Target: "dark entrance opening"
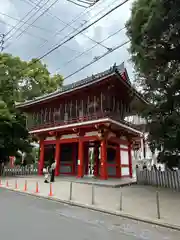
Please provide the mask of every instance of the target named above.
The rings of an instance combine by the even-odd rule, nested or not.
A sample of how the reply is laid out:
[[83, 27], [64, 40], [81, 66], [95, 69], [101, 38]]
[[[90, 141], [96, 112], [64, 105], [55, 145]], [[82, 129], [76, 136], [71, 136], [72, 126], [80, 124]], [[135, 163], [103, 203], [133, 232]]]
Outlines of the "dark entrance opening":
[[52, 166], [50, 165], [53, 163], [55, 154], [55, 145], [53, 144], [48, 144], [50, 145], [45, 145], [44, 154], [44, 167]]

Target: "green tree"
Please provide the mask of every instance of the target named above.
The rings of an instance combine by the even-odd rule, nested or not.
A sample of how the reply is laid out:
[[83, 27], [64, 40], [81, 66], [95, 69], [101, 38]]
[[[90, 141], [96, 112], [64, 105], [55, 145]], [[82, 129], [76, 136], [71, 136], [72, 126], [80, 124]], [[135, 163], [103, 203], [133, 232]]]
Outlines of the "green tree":
[[138, 80], [144, 95], [149, 102], [150, 103], [146, 110], [142, 112], [142, 116], [146, 117], [148, 121], [149, 141], [152, 151], [156, 148], [162, 151], [158, 158], [162, 162], [166, 162], [169, 167], [178, 165], [178, 154], [180, 151], [180, 71], [180, 57], [179, 53], [180, 47], [180, 16], [179, 12], [180, 6], [180, 1], [176, 0], [137, 0], [133, 3], [130, 20], [127, 23], [127, 33], [131, 42], [130, 51], [137, 75]]
[[16, 156], [18, 150], [29, 153], [30, 151], [31, 153], [31, 148], [29, 136], [27, 129], [26, 131], [25, 121], [25, 117], [21, 114], [14, 111], [15, 112], [10, 111], [6, 103], [2, 101], [0, 101], [0, 163], [9, 161], [9, 156]]
[[26, 70], [22, 73], [24, 74], [23, 78], [21, 78], [18, 84], [20, 101], [25, 100], [30, 100], [45, 94], [50, 93], [54, 91], [58, 88], [62, 86], [63, 81], [63, 77], [62, 76], [58, 74], [51, 76], [49, 70], [48, 72], [47, 66], [38, 60], [38, 62], [36, 59], [32, 59], [31, 61], [27, 63], [27, 65]]
[[47, 70], [47, 66], [41, 62], [33, 58], [30, 62], [23, 61], [18, 57], [13, 57], [12, 55], [4, 53], [0, 53], [0, 161], [1, 163], [9, 160], [9, 156], [18, 156], [18, 150], [26, 154], [26, 162], [33, 162], [33, 154], [30, 137], [26, 128], [26, 120], [24, 115], [16, 110], [15, 105], [16, 102], [21, 102], [27, 100], [29, 100], [47, 93], [54, 91], [63, 84], [63, 79], [61, 75], [57, 75], [51, 76], [50, 72]]
[[63, 77], [58, 74], [51, 76], [50, 72], [48, 71], [47, 66], [40, 61], [36, 59], [32, 59], [31, 61], [27, 62], [23, 61], [18, 57], [13, 57], [12, 55], [4, 53], [0, 53], [0, 95], [3, 101], [11, 105], [15, 102], [19, 102], [33, 99], [47, 93], [50, 93], [54, 91], [59, 87], [62, 86], [63, 81]]

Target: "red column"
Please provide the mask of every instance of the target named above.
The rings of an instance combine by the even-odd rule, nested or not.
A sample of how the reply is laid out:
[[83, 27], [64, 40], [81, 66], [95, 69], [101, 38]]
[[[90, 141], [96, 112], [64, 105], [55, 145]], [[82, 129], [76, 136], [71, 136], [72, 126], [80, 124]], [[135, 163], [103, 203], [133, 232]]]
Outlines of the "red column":
[[55, 155], [56, 167], [55, 172], [55, 176], [59, 176], [60, 170], [60, 143], [59, 139], [56, 139], [56, 144]]
[[98, 158], [99, 160], [99, 156], [98, 145], [95, 144], [94, 149], [94, 176], [96, 176], [96, 178], [99, 174], [99, 165], [98, 162], [99, 164]]
[[14, 163], [15, 157], [10, 156], [9, 158], [10, 160], [10, 167], [13, 168], [14, 167]]
[[83, 160], [84, 156], [84, 150], [83, 145], [84, 145], [83, 141], [81, 137], [79, 137], [78, 150], [78, 171], [77, 176], [78, 178], [82, 178], [84, 174], [84, 169], [83, 171], [84, 163], [84, 158]]
[[38, 168], [38, 175], [43, 175], [44, 160], [44, 140], [40, 140], [40, 156]]
[[119, 178], [121, 177], [121, 162], [120, 149], [120, 145], [118, 144], [116, 148], [116, 177]]
[[72, 162], [73, 160], [72, 165], [72, 174], [75, 175], [76, 171], [76, 147], [75, 143], [72, 143]]
[[132, 179], [132, 158], [131, 147], [131, 143], [129, 143], [128, 146], [128, 150], [129, 164], [129, 175]]
[[87, 143], [85, 144], [84, 145], [84, 158], [85, 170], [85, 174], [88, 175], [89, 167], [89, 147]]
[[107, 150], [106, 141], [104, 138], [101, 142], [101, 158], [100, 163], [101, 165], [100, 178], [105, 180], [106, 179], [108, 178], [107, 167]]

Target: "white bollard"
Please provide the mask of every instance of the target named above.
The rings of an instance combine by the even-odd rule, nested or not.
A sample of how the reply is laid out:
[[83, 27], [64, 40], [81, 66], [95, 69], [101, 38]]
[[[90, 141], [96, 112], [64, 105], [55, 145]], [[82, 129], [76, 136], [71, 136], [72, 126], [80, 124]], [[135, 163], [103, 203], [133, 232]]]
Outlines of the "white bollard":
[[160, 210], [159, 197], [159, 193], [157, 190], [156, 194], [156, 198], [157, 212], [157, 218], [160, 219]]
[[69, 201], [73, 200], [72, 199], [72, 182], [70, 182], [70, 190]]
[[122, 211], [122, 190], [120, 193], [120, 211]]
[[92, 205], [96, 204], [95, 203], [95, 191], [93, 183], [92, 185]]

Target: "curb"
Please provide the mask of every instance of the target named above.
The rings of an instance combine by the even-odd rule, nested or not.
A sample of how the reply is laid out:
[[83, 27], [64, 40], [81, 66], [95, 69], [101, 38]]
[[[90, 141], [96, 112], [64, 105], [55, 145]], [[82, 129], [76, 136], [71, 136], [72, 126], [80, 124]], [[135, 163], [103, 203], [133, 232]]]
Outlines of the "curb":
[[162, 227], [167, 228], [174, 230], [180, 231], [180, 226], [172, 224], [164, 223], [161, 222], [157, 220], [153, 220], [135, 216], [121, 212], [117, 211], [106, 210], [92, 205], [87, 204], [83, 204], [76, 202], [66, 200], [62, 200], [55, 197], [44, 196], [36, 194], [37, 193], [23, 192], [18, 189], [14, 189], [1, 186], [0, 188], [2, 188], [6, 189], [10, 191], [16, 192], [22, 195], [27, 195], [35, 197], [40, 199], [44, 199], [56, 202], [77, 207], [84, 208], [94, 211], [104, 213], [110, 215], [118, 216], [133, 220], [134, 220], [146, 223], [151, 224]]
[[[137, 184], [137, 181], [132, 182], [128, 183], [116, 184], [113, 185], [103, 184], [98, 183], [94, 182], [96, 183], [91, 182], [93, 183], [89, 182], [84, 182], [76, 181], [72, 181], [70, 182], [81, 184], [91, 185], [100, 187], [113, 188], [119, 188], [127, 186], [129, 186]], [[63, 181], [65, 181], [64, 179]]]

